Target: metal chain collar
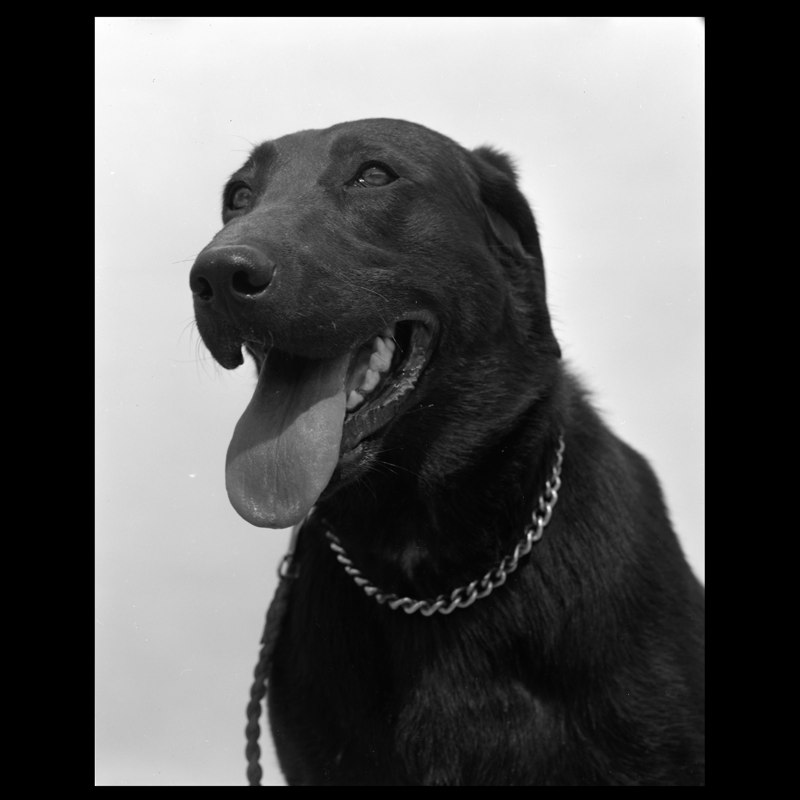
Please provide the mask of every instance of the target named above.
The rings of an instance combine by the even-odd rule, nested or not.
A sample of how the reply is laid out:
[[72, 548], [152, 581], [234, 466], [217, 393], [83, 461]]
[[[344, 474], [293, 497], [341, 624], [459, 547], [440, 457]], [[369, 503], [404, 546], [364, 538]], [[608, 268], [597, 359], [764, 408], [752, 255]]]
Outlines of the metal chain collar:
[[561, 484], [560, 476], [564, 450], [564, 438], [560, 435], [555, 465], [533, 512], [531, 521], [526, 526], [524, 535], [515, 547], [513, 552], [502, 560], [498, 566], [490, 570], [481, 578], [455, 589], [448, 595], [440, 595], [433, 600], [419, 600], [384, 592], [368, 580], [352, 562], [338, 538], [329, 530], [324, 531], [331, 549], [348, 574], [367, 596], [374, 598], [380, 604], [386, 604], [393, 610], [400, 608], [409, 615], [419, 611], [426, 617], [436, 613], [449, 614], [456, 608], [466, 608], [479, 599], [486, 597], [496, 588], [504, 584], [508, 575], [517, 569], [519, 559], [530, 552], [534, 543], [540, 540], [551, 518]]

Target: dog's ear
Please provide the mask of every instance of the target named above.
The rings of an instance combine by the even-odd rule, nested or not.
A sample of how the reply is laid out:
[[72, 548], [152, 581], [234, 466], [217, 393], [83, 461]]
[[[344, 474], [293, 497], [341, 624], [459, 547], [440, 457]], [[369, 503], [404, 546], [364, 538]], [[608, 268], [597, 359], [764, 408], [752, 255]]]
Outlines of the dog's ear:
[[542, 258], [537, 227], [534, 217], [528, 204], [518, 188], [516, 171], [512, 161], [508, 155], [488, 146], [482, 146], [472, 151], [477, 168], [480, 184], [480, 196], [483, 203], [491, 232], [498, 242], [513, 252], [522, 253], [535, 257], [541, 262]]
[[487, 226], [487, 236], [495, 246], [499, 245], [505, 255], [500, 257], [519, 279], [513, 281], [527, 296], [526, 308], [534, 309], [534, 327], [539, 345], [560, 358], [561, 352], [552, 330], [546, 299], [545, 278], [538, 231], [534, 216], [527, 201], [518, 188], [516, 171], [509, 156], [491, 147], [483, 146], [471, 152], [479, 183], [479, 195]]

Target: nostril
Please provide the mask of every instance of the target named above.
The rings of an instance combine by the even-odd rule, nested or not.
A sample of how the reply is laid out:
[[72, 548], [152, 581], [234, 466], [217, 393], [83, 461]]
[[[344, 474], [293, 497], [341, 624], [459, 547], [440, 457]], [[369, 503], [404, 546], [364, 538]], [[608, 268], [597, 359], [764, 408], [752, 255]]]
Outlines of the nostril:
[[231, 284], [234, 291], [239, 294], [244, 295], [251, 296], [262, 293], [269, 285], [271, 278], [271, 271], [269, 275], [264, 272], [252, 274], [245, 270], [238, 270], [233, 274]]
[[201, 276], [193, 276], [190, 288], [195, 296], [202, 300], [207, 301], [211, 299], [213, 295], [213, 290], [209, 281], [205, 278]]

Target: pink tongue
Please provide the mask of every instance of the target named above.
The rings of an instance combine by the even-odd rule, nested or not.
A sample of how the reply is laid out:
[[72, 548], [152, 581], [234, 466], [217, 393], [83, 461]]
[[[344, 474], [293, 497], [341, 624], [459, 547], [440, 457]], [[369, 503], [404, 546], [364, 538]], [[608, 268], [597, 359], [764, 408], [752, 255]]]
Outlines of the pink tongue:
[[277, 353], [273, 350], [261, 371], [253, 397], [237, 424], [226, 456], [226, 487], [230, 501], [238, 513], [253, 525], [272, 528], [290, 527], [303, 519], [327, 485], [338, 462], [345, 410], [345, 383], [350, 354], [335, 359], [315, 361], [296, 359]]

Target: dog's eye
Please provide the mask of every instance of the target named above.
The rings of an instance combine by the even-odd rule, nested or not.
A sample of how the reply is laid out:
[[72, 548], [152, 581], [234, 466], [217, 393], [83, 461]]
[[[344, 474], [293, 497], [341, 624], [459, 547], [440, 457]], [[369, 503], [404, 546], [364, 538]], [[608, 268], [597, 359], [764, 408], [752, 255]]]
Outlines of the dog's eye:
[[227, 205], [229, 209], [235, 210], [239, 210], [248, 206], [252, 200], [253, 192], [247, 185], [240, 185], [234, 188], [229, 192]]
[[379, 163], [369, 162], [361, 167], [353, 181], [353, 185], [359, 186], [367, 188], [372, 188], [384, 186], [397, 180], [397, 175], [387, 166]]

